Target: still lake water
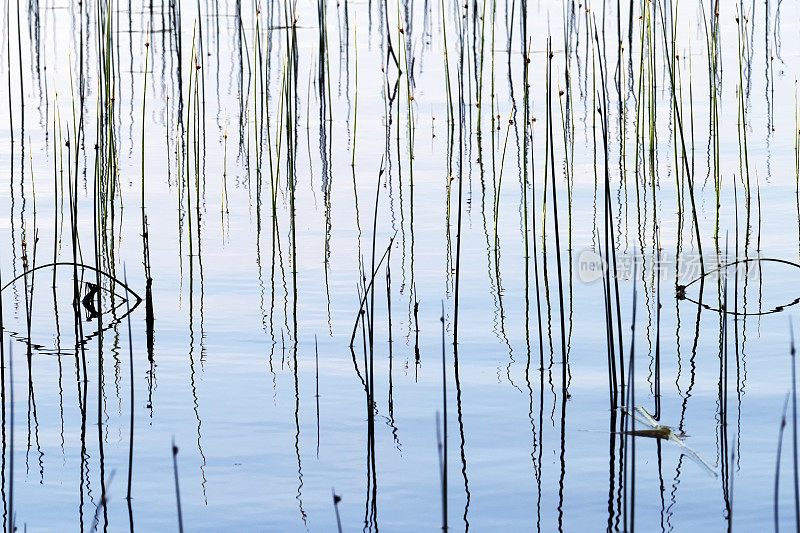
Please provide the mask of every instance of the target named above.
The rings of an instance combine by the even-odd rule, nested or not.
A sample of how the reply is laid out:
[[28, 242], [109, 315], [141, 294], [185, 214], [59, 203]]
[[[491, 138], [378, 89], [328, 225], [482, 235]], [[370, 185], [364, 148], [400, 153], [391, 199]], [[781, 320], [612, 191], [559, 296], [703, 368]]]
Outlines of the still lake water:
[[[773, 526], [779, 425], [791, 385], [790, 320], [800, 295], [796, 88], [800, 43], [790, 35], [798, 6], [779, 2], [713, 5], [709, 1], [643, 3], [618, 14], [613, 2], [243, 2], [53, 2], [6, 4], [3, 25], [0, 154], [0, 259], [4, 334], [2, 494], [3, 520], [32, 531], [103, 530], [177, 531], [176, 465], [182, 521], [186, 531], [337, 531], [336, 492], [342, 530], [429, 531], [442, 527], [445, 492], [449, 529], [479, 531], [672, 531], [759, 530]], [[623, 433], [634, 427], [621, 405], [641, 406], [680, 436], [702, 461], [673, 442]], [[780, 466], [779, 522], [794, 525], [791, 401]], [[610, 246], [615, 249], [619, 275], [604, 277], [602, 265]], [[614, 376], [634, 384], [610, 395], [609, 335]], [[721, 278], [710, 273], [719, 266], [747, 258]]]

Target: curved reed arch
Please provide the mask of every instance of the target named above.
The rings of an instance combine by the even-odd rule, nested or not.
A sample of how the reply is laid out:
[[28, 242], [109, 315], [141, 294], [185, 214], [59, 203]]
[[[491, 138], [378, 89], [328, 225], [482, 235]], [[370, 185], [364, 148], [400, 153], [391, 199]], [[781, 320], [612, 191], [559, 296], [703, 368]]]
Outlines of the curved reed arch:
[[740, 264], [758, 262], [769, 262], [781, 264], [800, 269], [800, 264], [787, 260], [772, 258], [745, 258], [722, 265], [714, 269], [709, 271], [685, 285], [676, 285], [676, 295], [679, 300], [686, 300], [696, 304], [710, 311], [723, 313], [738, 316], [759, 316], [777, 313], [783, 311], [787, 308], [800, 303], [800, 296], [786, 304], [777, 306], [769, 310], [757, 312], [746, 312], [732, 311], [727, 309], [714, 307], [686, 296], [685, 292], [687, 288], [699, 281], [704, 284], [704, 278], [735, 265]]
[[35, 271], [46, 268], [62, 266], [78, 267], [96, 272], [104, 276], [113, 281], [135, 297], [136, 302], [131, 309], [132, 310], [141, 303], [142, 298], [125, 283], [117, 278], [95, 267], [81, 263], [67, 262], [55, 262], [41, 265], [25, 271], [8, 282], [0, 288], [0, 291], [3, 291], [18, 280], [30, 274]]
[[[134, 303], [121, 314], [105, 324], [101, 331], [107, 331], [118, 324], [132, 313], [142, 302], [142, 298], [124, 282], [97, 268], [80, 263], [68, 262], [57, 262], [41, 265], [23, 272], [1, 287], [2, 292], [17, 281], [37, 270], [62, 266], [67, 267], [78, 267], [99, 273], [120, 286], [135, 299]], [[44, 355], [57, 356], [70, 355], [72, 351], [55, 349], [35, 342], [22, 333], [6, 328], [5, 333], [19, 342], [30, 343], [33, 350]], [[83, 337], [74, 347], [85, 345], [98, 336], [99, 331], [94, 331]], [[108, 290], [108, 291], [122, 298], [118, 291]], [[121, 304], [112, 308], [113, 311], [119, 308]], [[125, 300], [130, 301], [130, 297], [125, 298]]]

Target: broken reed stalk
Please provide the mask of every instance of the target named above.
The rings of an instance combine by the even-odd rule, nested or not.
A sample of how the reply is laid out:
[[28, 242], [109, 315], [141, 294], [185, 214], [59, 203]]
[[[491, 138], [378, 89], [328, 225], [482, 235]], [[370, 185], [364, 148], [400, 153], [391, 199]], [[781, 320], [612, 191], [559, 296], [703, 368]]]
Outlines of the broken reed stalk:
[[366, 304], [367, 295], [371, 292], [379, 268], [389, 253], [396, 235], [390, 239], [389, 244], [381, 258], [375, 266], [369, 282], [366, 286], [360, 302], [360, 306], [356, 315], [356, 319], [350, 341], [350, 348], [353, 348], [358, 327], [358, 321], [360, 318]]

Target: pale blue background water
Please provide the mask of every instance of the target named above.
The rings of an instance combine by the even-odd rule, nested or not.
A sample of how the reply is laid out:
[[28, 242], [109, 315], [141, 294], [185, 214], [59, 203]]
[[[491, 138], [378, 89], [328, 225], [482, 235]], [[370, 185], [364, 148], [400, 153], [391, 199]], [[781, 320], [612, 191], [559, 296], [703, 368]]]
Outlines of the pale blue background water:
[[[131, 314], [134, 357], [133, 526], [142, 531], [177, 529], [170, 445], [176, 440], [185, 530], [335, 531], [331, 489], [343, 497], [339, 507], [345, 530], [362, 529], [367, 495], [366, 399], [347, 346], [358, 309], [359, 253], [369, 265], [376, 180], [387, 145], [380, 4], [349, 2], [349, 56], [344, 47], [344, 3], [327, 5], [330, 94], [330, 255], [325, 288], [325, 201], [320, 158], [316, 3], [298, 2], [297, 353], [292, 353], [291, 276], [284, 166], [277, 208], [288, 295], [278, 272], [270, 330], [272, 248], [268, 156], [262, 155], [261, 229], [258, 233], [253, 77], [241, 85], [249, 95], [240, 151], [237, 28], [234, 3], [213, 6], [182, 3], [184, 77], [192, 71], [188, 56], [195, 19], [203, 23], [205, 112], [199, 257], [188, 258], [188, 228], [179, 224], [176, 56], [161, 28], [159, 5], [151, 22], [147, 8], [114, 4], [119, 31], [116, 128], [120, 187], [114, 251], [119, 278], [125, 265], [130, 286], [144, 296], [139, 197], [145, 32], [152, 25], [145, 118], [145, 168], [155, 313], [155, 372], [151, 405], [143, 304]], [[574, 531], [602, 530], [608, 521], [609, 407], [602, 284], [582, 284], [574, 268], [567, 297], [571, 380], [565, 418], [563, 503], [559, 503], [561, 424], [560, 338], [550, 183], [545, 217], [552, 346], [545, 321], [545, 370], [540, 373], [533, 272], [531, 264], [530, 367], [525, 331], [525, 281], [519, 153], [514, 127], [509, 132], [499, 204], [499, 267], [495, 269], [489, 95], [491, 45], [487, 4], [482, 154], [486, 167], [482, 191], [474, 105], [465, 148], [458, 354], [466, 469], [462, 464], [451, 344], [447, 353], [449, 518], [452, 529]], [[388, 418], [388, 327], [384, 268], [377, 278], [375, 325], [377, 522], [384, 531], [435, 530], [442, 521], [435, 418], [441, 411], [441, 302], [452, 342], [454, 280], [446, 249], [456, 245], [457, 175], [451, 186], [450, 243], [447, 239], [447, 120], [441, 5], [415, 3], [405, 33], [415, 57], [412, 229], [405, 76], [400, 78], [400, 112], [394, 106], [387, 171], [381, 178], [376, 241], [379, 256], [396, 234], [391, 254], [393, 428]], [[34, 352], [30, 365], [37, 416], [33, 420], [25, 345], [14, 345], [14, 507], [17, 523], [35, 531], [77, 530], [90, 528], [100, 496], [101, 462], [108, 491], [108, 531], [129, 528], [126, 500], [130, 389], [125, 323], [105, 334], [101, 413], [98, 427], [97, 344], [89, 344], [86, 455], [81, 457], [81, 419], [74, 356], [53, 357]], [[11, 38], [10, 81], [15, 153], [7, 126], [0, 133], [4, 188], [0, 186], [0, 243], [4, 283], [21, 272], [22, 225], [32, 234], [34, 187], [39, 240], [36, 264], [51, 262], [54, 224], [53, 120], [72, 128], [71, 78], [76, 81], [79, 13], [71, 2], [40, 4], [40, 59], [47, 69], [34, 73], [36, 53], [26, 28], [34, 13], [21, 9], [23, 88], [19, 86], [14, 5], [3, 27]], [[779, 28], [770, 4], [771, 73], [765, 69], [764, 5], [750, 14], [753, 54], [746, 107], [751, 184], [758, 183], [747, 230], [742, 183], [738, 185], [740, 250], [749, 231], [749, 255], [798, 260], [795, 166], [797, 43], [787, 35], [797, 9], [782, 4]], [[728, 322], [729, 356], [734, 358], [736, 327], [741, 366], [740, 402], [731, 358], [728, 413], [735, 529], [754, 531], [771, 524], [775, 457], [782, 406], [790, 386], [789, 309], [783, 313]], [[687, 443], [714, 466], [719, 466], [719, 314], [702, 311], [695, 357], [691, 357], [697, 307], [675, 299], [674, 265], [661, 281], [660, 349], [663, 423], [676, 427], [684, 414]], [[727, 525], [721, 478], [712, 478], [668, 444], [662, 446], [660, 486], [655, 440], [636, 439], [636, 526], [643, 530], [723, 530]], [[569, 239], [561, 116], [556, 110], [556, 159], [563, 268], [592, 244], [596, 221], [602, 228], [602, 185], [596, 191], [592, 142], [591, 68], [587, 71], [584, 8], [572, 69], [575, 141], [572, 159], [572, 221]], [[707, 175], [708, 111], [705, 39], [699, 5], [681, 2], [677, 20], [684, 112], [688, 113], [689, 52], [694, 106], [696, 194], [704, 251], [713, 250], [714, 187]], [[545, 129], [545, 40], [549, 30], [554, 39], [554, 91], [564, 87], [562, 2], [529, 2], [533, 132], [532, 187], [540, 261]], [[735, 247], [733, 176], [739, 176], [738, 88], [735, 5], [724, 5], [720, 14], [723, 78], [720, 112], [722, 199], [719, 246]], [[658, 176], [655, 208], [665, 257], [674, 257], [679, 238], [686, 258], [697, 252], [688, 210], [679, 237], [670, 95], [659, 41], [656, 91]], [[639, 203], [633, 159], [635, 126], [629, 117], [627, 184], [621, 188], [617, 166], [611, 168], [619, 250], [651, 259], [654, 251], [651, 176], [639, 176]], [[79, 228], [85, 263], [92, 260], [92, 184], [98, 80], [95, 3], [86, 4], [91, 34], [86, 53], [86, 155], [79, 162]], [[513, 27], [511, 72], [520, 124], [522, 81], [518, 11], [512, 21], [498, 2], [495, 34], [495, 111], [501, 116], [494, 146], [498, 179], [511, 104], [505, 30]], [[652, 410], [652, 367], [656, 330], [652, 271], [648, 267], [637, 283], [636, 401]], [[748, 309], [785, 304], [800, 296], [800, 270], [765, 267], [762, 284], [747, 285]], [[283, 29], [270, 33], [270, 135], [275, 143], [284, 50]], [[55, 343], [47, 291], [34, 309], [34, 342]], [[784, 441], [780, 519], [792, 524], [790, 439]], [[6, 329], [24, 330], [24, 297], [3, 290]], [[252, 72], [255, 15], [249, 2], [241, 11], [242, 26]], [[445, 17], [452, 82], [456, 84], [454, 6], [447, 4]], [[633, 282], [620, 283], [627, 353]], [[419, 369], [414, 362], [413, 299], [419, 301]], [[71, 261], [67, 208], [60, 260]], [[616, 13], [607, 11], [607, 46], [616, 39]], [[406, 5], [390, 4], [388, 17], [393, 28]], [[611, 146], [614, 166], [620, 143], [614, 117]], [[319, 438], [317, 428], [315, 345], [318, 349]], [[220, 212], [225, 171], [229, 213]], [[25, 101], [25, 137], [21, 137], [20, 99]], [[502, 311], [497, 296], [495, 271], [502, 279]], [[610, 108], [617, 110], [616, 90], [609, 86]], [[625, 100], [632, 117], [637, 103], [631, 94]], [[0, 106], [4, 124], [10, 123], [8, 106]], [[349, 166], [355, 130], [355, 168]], [[35, 290], [48, 290], [46, 273]]]

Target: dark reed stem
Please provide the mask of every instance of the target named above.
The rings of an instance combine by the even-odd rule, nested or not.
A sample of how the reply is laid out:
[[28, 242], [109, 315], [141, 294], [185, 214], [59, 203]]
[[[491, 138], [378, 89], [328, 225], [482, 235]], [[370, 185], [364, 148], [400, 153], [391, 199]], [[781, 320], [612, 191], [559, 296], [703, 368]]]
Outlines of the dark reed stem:
[[442, 335], [442, 394], [443, 416], [443, 437], [441, 447], [441, 476], [442, 498], [442, 531], [448, 531], [448, 484], [447, 449], [447, 394], [445, 332], [444, 301], [442, 303], [442, 314], [440, 318]]
[[[630, 401], [627, 407], [632, 410], [636, 408], [635, 391], [635, 334], [637, 293], [636, 288], [636, 271], [638, 265], [634, 264], [632, 308], [631, 331], [631, 339], [629, 365], [628, 380], [628, 390]], [[630, 462], [631, 466], [630, 481], [630, 527], [629, 531], [632, 533], [635, 528], [635, 506], [636, 484], [636, 438], [631, 435], [630, 442]], [[632, 435], [635, 430], [635, 416], [630, 416]]]
[[553, 133], [552, 115], [551, 106], [552, 90], [551, 86], [552, 74], [552, 65], [553, 53], [551, 47], [551, 41], [549, 37], [547, 42], [548, 60], [548, 101], [547, 99], [548, 113], [549, 145], [551, 172], [551, 178], [553, 205], [554, 237], [555, 237], [558, 285], [560, 320], [561, 347], [562, 351], [562, 393], [565, 397], [567, 393], [567, 377], [568, 357], [566, 349], [566, 332], [564, 314], [564, 304], [560, 237], [558, 215], [558, 206], [556, 190]]
[[[131, 503], [132, 483], [133, 461], [134, 427], [134, 407], [135, 405], [134, 386], [133, 356], [131, 322], [130, 315], [131, 311], [129, 298], [126, 298], [127, 323], [129, 346], [129, 367], [130, 389], [130, 419], [129, 446], [128, 469], [128, 475], [126, 499], [128, 503], [131, 532], [133, 530], [133, 521]], [[127, 278], [125, 268], [124, 271], [124, 277], [127, 286]]]
[[793, 434], [793, 472], [794, 494], [795, 519], [796, 523], [796, 531], [800, 533], [800, 484], [798, 481], [798, 453], [797, 420], [797, 401], [796, 378], [796, 352], [794, 343], [793, 326], [790, 319], [790, 351], [792, 363], [792, 412], [793, 422], [792, 426]]
[[341, 496], [337, 495], [332, 487], [332, 497], [335, 513], [337, 523], [337, 527], [338, 533], [342, 533], [342, 527], [339, 510], [338, 506], [341, 500]]
[[775, 533], [778, 533], [779, 529], [779, 491], [780, 469], [783, 436], [786, 425], [786, 416], [790, 394], [787, 392], [784, 402], [780, 426], [776, 458], [773, 509]]
[[13, 345], [9, 341], [8, 348], [8, 356], [9, 382], [8, 386], [9, 396], [9, 481], [8, 512], [9, 517], [8, 528], [8, 533], [14, 533], [16, 529], [13, 500], [14, 492], [14, 392], [13, 369]]
[[[616, 245], [612, 226], [613, 214], [611, 200], [611, 188], [609, 168], [609, 139], [605, 67], [601, 57], [599, 61], [601, 79], [600, 106], [598, 106], [598, 113], [600, 117], [603, 140], [604, 168], [604, 220], [605, 262], [606, 280], [609, 296], [611, 295], [611, 284], [613, 279], [617, 343], [616, 349], [619, 359], [619, 379], [617, 380], [615, 371], [616, 367], [611, 354], [614, 390], [612, 408], [616, 408], [617, 392], [617, 384], [621, 388], [623, 403], [625, 398], [625, 364], [622, 343], [622, 324], [616, 253]], [[609, 347], [614, 350], [613, 322], [609, 325]], [[595, 23], [594, 41], [600, 49], [600, 41]], [[609, 312], [609, 319], [613, 321], [613, 315]]]
[[320, 436], [320, 411], [319, 400], [320, 396], [319, 391], [319, 363], [317, 338], [315, 334], [315, 393], [316, 415], [316, 456], [319, 460]]
[[[675, 111], [675, 117], [677, 124], [677, 128], [680, 134], [680, 139], [683, 165], [687, 176], [692, 214], [695, 230], [700, 263], [701, 275], [705, 274], [705, 269], [697, 211], [695, 206], [694, 189], [694, 177], [691, 169], [689, 163], [684, 135], [684, 131], [677, 97], [675, 82], [675, 75], [672, 60], [664, 61], [667, 67], [670, 80], [670, 93]], [[665, 51], [670, 49], [667, 42], [666, 24], [662, 7], [659, 3], [659, 8], [661, 12], [663, 35]]]
[[177, 460], [178, 448], [175, 444], [174, 436], [173, 438], [171, 450], [172, 452], [173, 468], [175, 488], [176, 503], [177, 509], [178, 527], [179, 533], [183, 533], [182, 507], [181, 505], [179, 480]]

